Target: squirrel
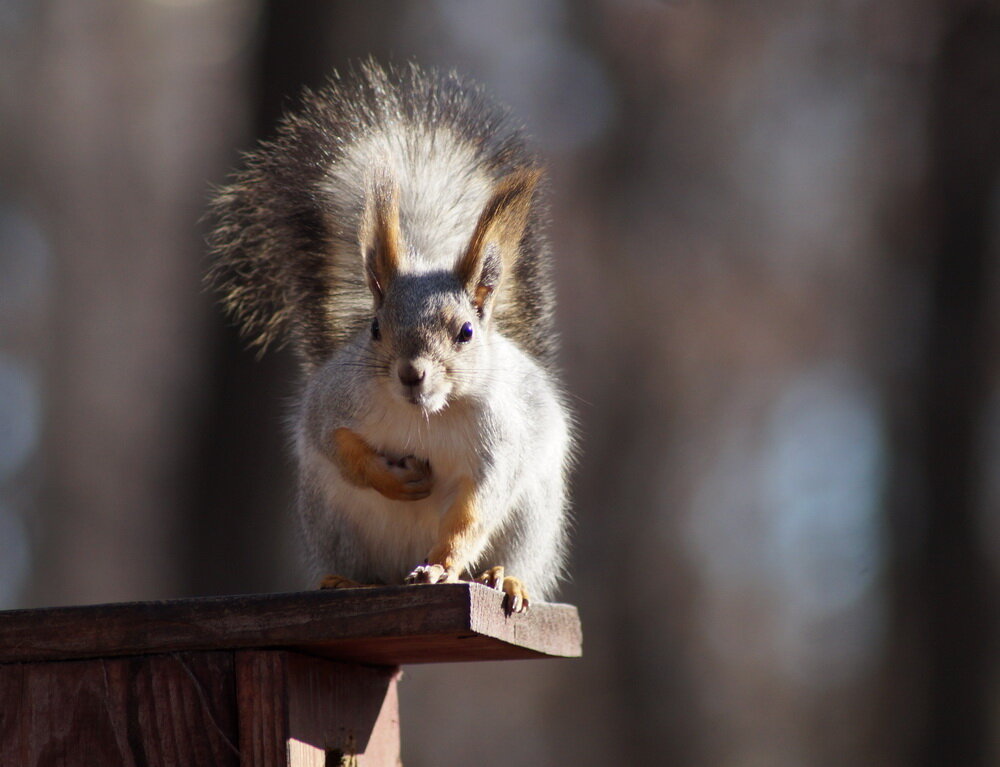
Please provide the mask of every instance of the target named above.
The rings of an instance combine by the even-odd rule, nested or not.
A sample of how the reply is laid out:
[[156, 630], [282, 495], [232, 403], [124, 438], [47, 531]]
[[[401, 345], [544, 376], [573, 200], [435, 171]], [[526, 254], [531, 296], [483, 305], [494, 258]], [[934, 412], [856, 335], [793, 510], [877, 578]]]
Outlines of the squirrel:
[[290, 341], [301, 362], [303, 383], [292, 420], [298, 471], [297, 507], [304, 544], [324, 588], [475, 580], [504, 592], [507, 611], [525, 611], [532, 599], [548, 600], [563, 573], [568, 523], [567, 477], [573, 454], [573, 428], [555, 363], [554, 301], [542, 166], [508, 112], [463, 78], [413, 66], [384, 69], [370, 59], [343, 76], [335, 73], [321, 91], [304, 91], [301, 110], [284, 115], [274, 138], [246, 156], [245, 167], [214, 195], [209, 280], [251, 344], [261, 349]]

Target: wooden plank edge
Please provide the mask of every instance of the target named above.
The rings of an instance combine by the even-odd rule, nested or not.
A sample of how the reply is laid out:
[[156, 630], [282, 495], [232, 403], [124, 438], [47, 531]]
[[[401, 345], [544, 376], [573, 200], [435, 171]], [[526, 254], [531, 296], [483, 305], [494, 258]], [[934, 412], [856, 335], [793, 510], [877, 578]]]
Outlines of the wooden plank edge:
[[[523, 658], [523, 650], [560, 657], [579, 655], [579, 622], [575, 609], [567, 605], [539, 605], [526, 615], [505, 616], [501, 607], [502, 595], [479, 584], [464, 583], [427, 586], [397, 586], [361, 589], [200, 598], [9, 611], [0, 613], [0, 663], [79, 659], [215, 649], [298, 648], [332, 658], [342, 657], [361, 662], [440, 662], [449, 637], [456, 639], [480, 635], [512, 646], [506, 655]], [[359, 658], [366, 640], [387, 648], [393, 640], [404, 641], [409, 637], [438, 637], [438, 652], [408, 654], [416, 660], [395, 660], [379, 652], [379, 660]], [[483, 654], [499, 659], [496, 646], [483, 645]], [[558, 638], [552, 629], [569, 632], [568, 637]], [[348, 655], [337, 656], [338, 643]]]
[[516, 647], [533, 650], [549, 657], [582, 657], [582, 628], [576, 606], [558, 603], [536, 603], [526, 613], [510, 614], [503, 609], [503, 595], [497, 591], [474, 583], [475, 588], [470, 590], [471, 608], [471, 629], [478, 634], [493, 637]]

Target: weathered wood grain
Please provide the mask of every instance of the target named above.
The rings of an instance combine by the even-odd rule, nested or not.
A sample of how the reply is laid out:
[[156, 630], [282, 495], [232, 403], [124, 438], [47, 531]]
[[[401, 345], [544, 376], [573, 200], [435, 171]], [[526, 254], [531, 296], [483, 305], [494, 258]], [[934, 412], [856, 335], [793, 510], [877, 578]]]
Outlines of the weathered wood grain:
[[400, 745], [397, 685], [398, 669], [391, 667], [376, 667], [341, 663], [283, 651], [242, 651], [235, 654], [240, 718], [240, 737], [244, 767], [324, 767], [331, 764], [348, 764], [358, 767], [396, 767], [400, 760]]
[[578, 656], [581, 652], [581, 629], [575, 606], [536, 603], [528, 613], [507, 616], [502, 609], [502, 594], [477, 584], [426, 585], [193, 599], [0, 612], [0, 663], [106, 657], [198, 650], [272, 648], [297, 649], [328, 658], [385, 665], [412, 663]]
[[0, 665], [0, 765], [22, 767], [138, 767], [142, 765], [234, 767], [239, 764], [233, 656], [225, 651], [100, 660]]
[[243, 652], [235, 653], [236, 661], [235, 665], [240, 746], [243, 767], [272, 767], [287, 763], [288, 718], [285, 691], [286, 682], [285, 663], [279, 651], [261, 651], [250, 654]]

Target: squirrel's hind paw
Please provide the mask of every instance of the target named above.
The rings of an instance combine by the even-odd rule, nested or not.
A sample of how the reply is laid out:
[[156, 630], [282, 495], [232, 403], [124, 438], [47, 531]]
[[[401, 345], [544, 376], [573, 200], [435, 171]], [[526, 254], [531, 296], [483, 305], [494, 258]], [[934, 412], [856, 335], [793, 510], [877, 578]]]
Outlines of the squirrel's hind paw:
[[496, 590], [503, 591], [506, 595], [504, 604], [507, 613], [517, 613], [526, 612], [530, 606], [530, 601], [528, 593], [523, 583], [517, 578], [510, 576], [505, 576], [505, 570], [503, 566], [495, 566], [481, 574], [476, 580]]
[[323, 590], [351, 588], [361, 588], [365, 585], [355, 581], [339, 575], [332, 574], [328, 574], [321, 579], [318, 589]]

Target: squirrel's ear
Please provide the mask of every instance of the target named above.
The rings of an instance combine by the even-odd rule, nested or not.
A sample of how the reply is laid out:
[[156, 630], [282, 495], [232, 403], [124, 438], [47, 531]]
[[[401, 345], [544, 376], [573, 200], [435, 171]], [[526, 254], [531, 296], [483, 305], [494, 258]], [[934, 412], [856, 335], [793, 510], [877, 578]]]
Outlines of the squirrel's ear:
[[381, 305], [389, 285], [399, 270], [401, 241], [398, 202], [398, 186], [386, 171], [378, 171], [369, 183], [359, 234], [366, 282], [374, 297], [376, 306]]
[[542, 174], [541, 169], [525, 168], [511, 173], [499, 180], [478, 221], [467, 249], [456, 265], [456, 274], [469, 293], [481, 317], [486, 314], [490, 300], [499, 288], [502, 275], [513, 265], [528, 219], [535, 189]]

